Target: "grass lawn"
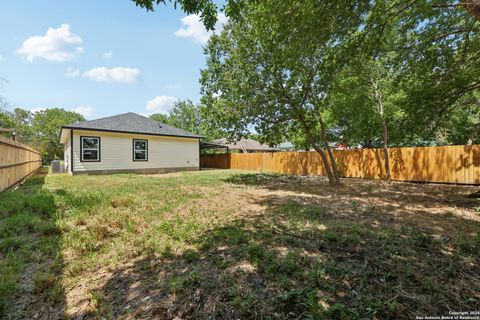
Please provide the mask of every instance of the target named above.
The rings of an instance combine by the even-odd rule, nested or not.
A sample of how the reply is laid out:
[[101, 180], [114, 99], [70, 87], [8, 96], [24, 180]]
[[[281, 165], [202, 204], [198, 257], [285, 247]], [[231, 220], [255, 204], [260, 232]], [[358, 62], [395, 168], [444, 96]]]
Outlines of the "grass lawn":
[[472, 187], [394, 183], [389, 186], [377, 181], [344, 180], [341, 187], [331, 188], [322, 177], [294, 177], [223, 170], [212, 170], [152, 176], [127, 175], [95, 176], [35, 175], [17, 190], [0, 193], [0, 318], [19, 319], [96, 318], [100, 319], [243, 318], [272, 319], [414, 319], [416, 315], [445, 315], [450, 311], [480, 310], [480, 201], [465, 196], [473, 191]]

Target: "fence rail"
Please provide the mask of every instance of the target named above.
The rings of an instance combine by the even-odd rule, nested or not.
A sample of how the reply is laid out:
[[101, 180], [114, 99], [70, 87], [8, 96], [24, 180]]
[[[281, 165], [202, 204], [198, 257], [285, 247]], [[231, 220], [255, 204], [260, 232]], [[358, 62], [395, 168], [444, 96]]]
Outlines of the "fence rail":
[[[390, 148], [389, 153], [392, 180], [402, 181], [433, 182], [468, 184], [480, 184], [480, 145], [461, 145], [457, 146], [424, 147]], [[321, 159], [317, 152], [306, 152], [249, 153], [206, 155], [201, 157], [201, 166], [204, 167], [262, 171], [296, 175], [326, 175], [323, 166]], [[354, 150], [334, 150], [334, 154], [341, 177], [375, 179], [384, 179], [385, 177], [383, 149], [356, 149]]]
[[25, 145], [0, 137], [0, 192], [22, 181], [41, 167], [42, 161], [41, 154], [37, 151]]

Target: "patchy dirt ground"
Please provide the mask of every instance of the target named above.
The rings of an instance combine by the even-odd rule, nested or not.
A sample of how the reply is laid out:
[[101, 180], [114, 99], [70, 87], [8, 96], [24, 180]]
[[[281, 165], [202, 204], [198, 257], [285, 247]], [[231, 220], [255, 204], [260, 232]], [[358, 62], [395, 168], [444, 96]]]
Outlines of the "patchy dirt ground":
[[[31, 317], [37, 319], [71, 318], [152, 319], [208, 319], [212, 318], [299, 319], [323, 318], [336, 319], [411, 319], [418, 315], [441, 315], [453, 311], [480, 310], [480, 201], [469, 196], [476, 188], [463, 186], [402, 183], [387, 184], [377, 181], [345, 179], [342, 186], [333, 188], [321, 177], [294, 177], [223, 170], [185, 173], [163, 176], [122, 175], [107, 177], [50, 177], [42, 188], [52, 194], [56, 208], [55, 223], [58, 233], [53, 240], [58, 246], [58, 251], [40, 255], [38, 263], [52, 261], [50, 269], [42, 271], [55, 277], [51, 284], [32, 275], [33, 287], [25, 300], [25, 286], [19, 286], [12, 297], [23, 297], [22, 302], [7, 310], [7, 318]], [[96, 185], [85, 190], [93, 178]], [[28, 266], [22, 272], [32, 272]]]

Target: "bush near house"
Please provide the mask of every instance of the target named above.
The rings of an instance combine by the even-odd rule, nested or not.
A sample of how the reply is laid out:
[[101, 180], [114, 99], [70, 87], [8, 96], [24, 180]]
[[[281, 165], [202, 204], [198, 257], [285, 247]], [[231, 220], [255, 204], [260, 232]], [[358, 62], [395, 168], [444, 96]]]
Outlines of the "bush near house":
[[332, 189], [322, 177], [294, 177], [268, 174], [210, 170], [154, 176], [125, 175], [95, 176], [40, 175], [30, 178], [19, 190], [0, 193], [0, 298], [2, 315], [8, 319], [80, 317], [115, 319], [154, 318], [337, 318], [410, 319], [416, 315], [446, 314], [450, 310], [478, 310], [480, 289], [480, 221], [478, 200], [466, 197], [472, 191], [472, 187], [464, 187], [394, 183], [390, 186], [375, 181], [345, 180], [341, 187]]

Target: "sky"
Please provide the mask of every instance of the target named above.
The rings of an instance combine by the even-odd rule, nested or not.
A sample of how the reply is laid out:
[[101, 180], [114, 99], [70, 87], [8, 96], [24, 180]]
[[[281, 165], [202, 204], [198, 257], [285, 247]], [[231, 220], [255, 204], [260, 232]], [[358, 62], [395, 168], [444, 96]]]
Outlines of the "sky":
[[[3, 1], [0, 5], [0, 77], [7, 81], [0, 83], [0, 96], [4, 97], [11, 106], [37, 111], [45, 108], [58, 107], [79, 112], [89, 120], [127, 112], [134, 112], [145, 115], [159, 112], [166, 113], [178, 99], [189, 99], [197, 103], [200, 98], [199, 71], [206, 66], [203, 48], [210, 35], [195, 15], [187, 15], [180, 10], [174, 10], [172, 6], [159, 5], [153, 13], [135, 6], [131, 0], [44, 0], [40, 1]], [[215, 30], [219, 31], [226, 19], [221, 13]]]

